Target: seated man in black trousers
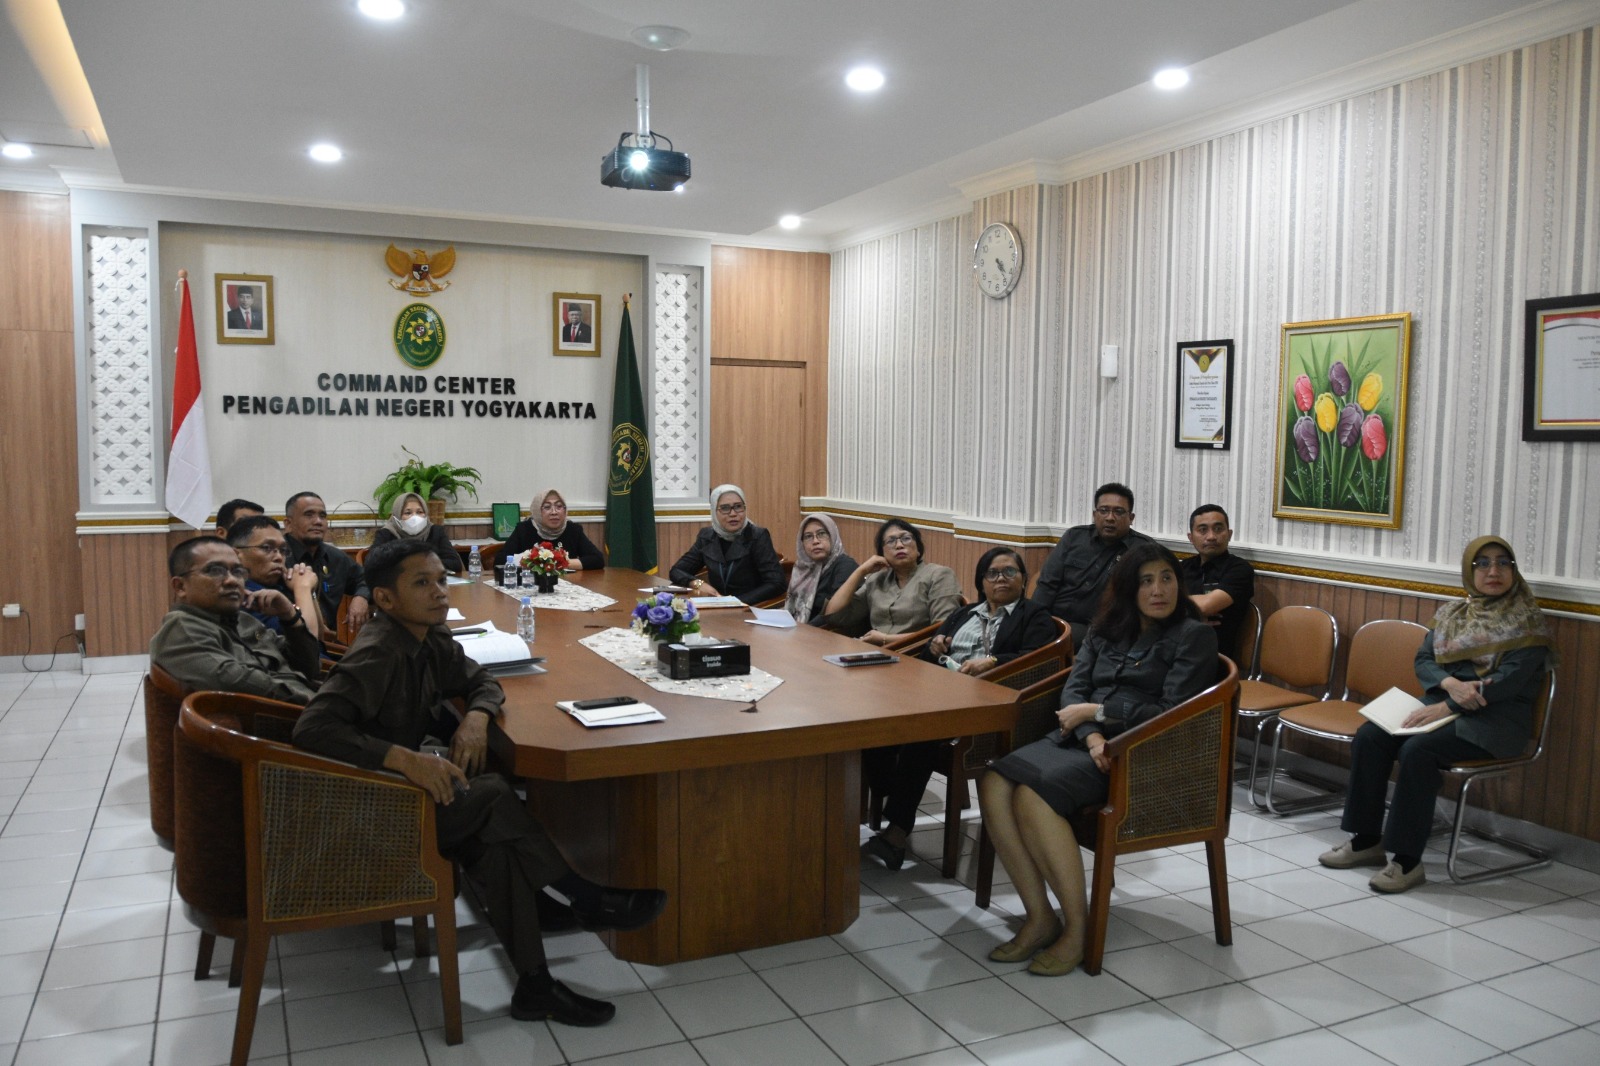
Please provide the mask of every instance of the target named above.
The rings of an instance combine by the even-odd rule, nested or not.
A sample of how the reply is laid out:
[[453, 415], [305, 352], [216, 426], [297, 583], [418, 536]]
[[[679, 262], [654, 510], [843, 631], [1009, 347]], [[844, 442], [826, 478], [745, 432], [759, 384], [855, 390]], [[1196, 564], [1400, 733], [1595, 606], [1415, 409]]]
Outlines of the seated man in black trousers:
[[[529, 813], [504, 776], [486, 771], [488, 727], [502, 712], [503, 690], [482, 667], [466, 658], [444, 624], [449, 606], [445, 568], [425, 541], [400, 539], [377, 547], [367, 556], [366, 575], [378, 610], [298, 720], [293, 736], [299, 747], [369, 769], [393, 770], [427, 791], [437, 801], [438, 850], [457, 861], [480, 890], [494, 929], [520, 975], [510, 1009], [518, 1020], [552, 1020], [571, 1025], [599, 1026], [615, 1015], [613, 1004], [576, 994], [549, 974], [540, 934], [538, 898], [547, 884], [568, 897], [579, 924], [589, 930], [636, 929], [653, 920], [665, 906], [665, 893], [655, 889], [627, 890], [602, 887], [573, 872], [541, 825]], [[429, 737], [449, 738], [449, 758], [419, 751]], [[445, 700], [463, 698], [468, 708], [457, 723]]]

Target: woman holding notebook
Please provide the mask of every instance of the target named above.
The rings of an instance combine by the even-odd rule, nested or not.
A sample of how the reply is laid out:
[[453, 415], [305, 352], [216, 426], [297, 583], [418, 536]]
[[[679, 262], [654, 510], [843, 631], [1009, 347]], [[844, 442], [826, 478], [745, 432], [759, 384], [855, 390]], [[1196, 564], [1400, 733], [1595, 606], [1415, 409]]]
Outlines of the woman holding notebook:
[[[1404, 721], [1404, 728], [1420, 727], [1454, 714], [1460, 717], [1428, 732], [1400, 737], [1369, 721], [1354, 736], [1349, 784], [1341, 827], [1354, 837], [1320, 856], [1319, 863], [1330, 868], [1383, 867], [1368, 883], [1375, 892], [1400, 893], [1425, 882], [1421, 857], [1432, 823], [1435, 797], [1442, 780], [1441, 768], [1461, 761], [1512, 757], [1522, 752], [1531, 738], [1533, 705], [1551, 652], [1551, 638], [1534, 595], [1520, 575], [1511, 546], [1502, 538], [1486, 535], [1467, 545], [1461, 567], [1467, 599], [1444, 604], [1437, 612], [1415, 658], [1416, 675], [1424, 688], [1424, 706]], [[1384, 801], [1388, 777], [1397, 760], [1400, 767], [1392, 803], [1385, 821]]]

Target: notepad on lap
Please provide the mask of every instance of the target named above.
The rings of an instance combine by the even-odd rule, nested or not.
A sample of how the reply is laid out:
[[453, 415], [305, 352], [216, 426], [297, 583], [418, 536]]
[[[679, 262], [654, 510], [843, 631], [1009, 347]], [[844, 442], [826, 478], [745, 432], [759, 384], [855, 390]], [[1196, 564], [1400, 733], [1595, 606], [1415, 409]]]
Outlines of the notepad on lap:
[[1401, 725], [1411, 714], [1427, 705], [1407, 692], [1395, 687], [1360, 708], [1360, 714], [1393, 735], [1413, 735], [1432, 731], [1456, 719], [1459, 715], [1451, 714], [1421, 726], [1406, 728]]
[[661, 721], [666, 720], [659, 710], [648, 704], [634, 703], [615, 707], [583, 709], [576, 708], [573, 701], [557, 701], [556, 706], [571, 715], [586, 727], [591, 728]]

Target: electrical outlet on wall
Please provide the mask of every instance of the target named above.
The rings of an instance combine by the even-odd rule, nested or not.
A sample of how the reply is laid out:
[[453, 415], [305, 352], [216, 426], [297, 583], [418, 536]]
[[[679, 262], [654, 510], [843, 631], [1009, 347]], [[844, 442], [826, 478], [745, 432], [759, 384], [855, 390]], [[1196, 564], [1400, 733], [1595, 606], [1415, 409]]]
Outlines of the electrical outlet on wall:
[[17, 603], [4, 604], [3, 611], [3, 617], [8, 619], [19, 618], [21, 614], [21, 605]]

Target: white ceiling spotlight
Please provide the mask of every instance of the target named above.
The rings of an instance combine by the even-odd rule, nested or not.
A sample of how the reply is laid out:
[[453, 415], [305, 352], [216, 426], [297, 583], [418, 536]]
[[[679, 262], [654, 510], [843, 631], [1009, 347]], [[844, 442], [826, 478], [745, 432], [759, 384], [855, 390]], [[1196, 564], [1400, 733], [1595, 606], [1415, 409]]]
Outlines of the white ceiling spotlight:
[[779, 223], [780, 227], [786, 230], [794, 230], [799, 228], [802, 224], [802, 220], [800, 216], [795, 214], [787, 214], [779, 218]]
[[1191, 80], [1190, 75], [1186, 69], [1178, 67], [1172, 67], [1160, 70], [1153, 76], [1152, 81], [1156, 88], [1168, 91], [1177, 90], [1187, 85]]
[[33, 149], [28, 144], [13, 142], [9, 142], [0, 147], [0, 154], [9, 159], [20, 160], [31, 158], [34, 154]]
[[874, 92], [882, 88], [886, 80], [885, 76], [881, 70], [871, 66], [862, 65], [853, 68], [845, 75], [845, 84], [854, 91], [864, 93]]
[[405, 6], [402, 0], [358, 0], [357, 7], [362, 14], [372, 19], [382, 21], [389, 21], [400, 18], [405, 12]]
[[308, 150], [309, 157], [318, 162], [328, 164], [339, 162], [343, 157], [343, 152], [339, 147], [333, 144], [324, 142], [313, 145]]
[[679, 47], [689, 39], [689, 32], [678, 27], [663, 25], [644, 25], [636, 28], [630, 32], [630, 38], [642, 47], [652, 50], [666, 52]]

